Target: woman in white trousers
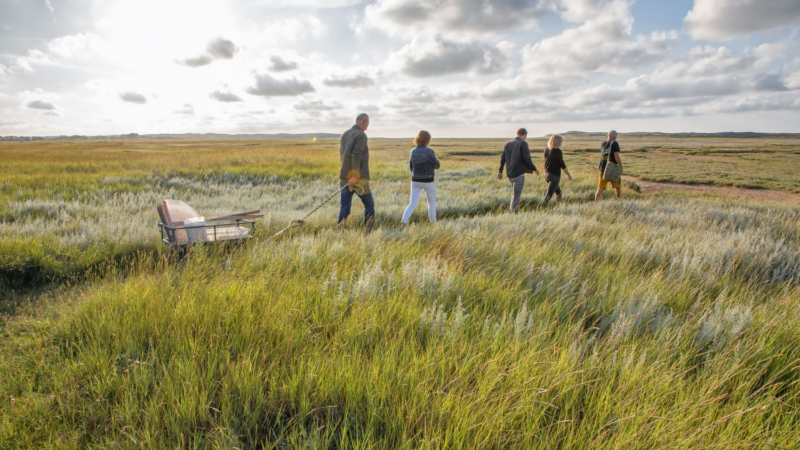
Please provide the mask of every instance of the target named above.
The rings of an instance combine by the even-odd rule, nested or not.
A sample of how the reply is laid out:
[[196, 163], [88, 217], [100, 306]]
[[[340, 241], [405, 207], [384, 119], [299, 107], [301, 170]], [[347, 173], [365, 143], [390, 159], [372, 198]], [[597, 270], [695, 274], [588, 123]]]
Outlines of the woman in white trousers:
[[428, 207], [428, 217], [431, 222], [436, 222], [436, 188], [434, 179], [435, 171], [440, 168], [440, 164], [433, 150], [427, 147], [431, 140], [431, 136], [429, 132], [423, 130], [418, 133], [414, 140], [415, 147], [411, 152], [409, 165], [412, 176], [410, 202], [403, 215], [401, 222], [401, 229], [406, 226], [414, 210], [418, 204], [421, 193], [424, 191], [426, 195]]

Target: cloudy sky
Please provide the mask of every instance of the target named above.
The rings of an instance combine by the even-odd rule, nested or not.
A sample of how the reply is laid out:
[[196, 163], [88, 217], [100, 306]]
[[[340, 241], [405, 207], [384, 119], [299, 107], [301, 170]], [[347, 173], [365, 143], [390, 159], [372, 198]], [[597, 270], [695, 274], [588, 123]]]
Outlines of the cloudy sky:
[[534, 135], [571, 130], [669, 131], [733, 131], [800, 132], [800, 0], [202, 0], [0, 0], [0, 135], [28, 135], [213, 132], [231, 133], [342, 132], [360, 111], [372, 116], [371, 136], [409, 137], [422, 127], [437, 136], [491, 137], [511, 135], [518, 126], [526, 126]]

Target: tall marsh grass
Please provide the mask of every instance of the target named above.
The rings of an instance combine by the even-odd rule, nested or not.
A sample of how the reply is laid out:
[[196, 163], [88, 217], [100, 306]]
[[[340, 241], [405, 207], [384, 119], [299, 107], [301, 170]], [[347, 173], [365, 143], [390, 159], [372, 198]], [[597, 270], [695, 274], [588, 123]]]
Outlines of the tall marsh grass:
[[[41, 253], [54, 260], [75, 254], [77, 268], [92, 258], [100, 262], [88, 279], [35, 297], [0, 320], [0, 449], [59, 448], [517, 448], [522, 449], [797, 448], [800, 400], [800, 208], [747, 204], [711, 198], [650, 198], [632, 194], [622, 201], [588, 202], [594, 182], [579, 180], [566, 191], [567, 201], [542, 210], [529, 206], [516, 215], [503, 212], [509, 195], [505, 185], [491, 182], [492, 165], [454, 164], [441, 173], [439, 191], [443, 220], [429, 225], [421, 216], [402, 232], [394, 224], [407, 204], [408, 182], [391, 178], [376, 183], [380, 227], [367, 235], [361, 226], [334, 227], [336, 205], [328, 205], [310, 224], [273, 242], [262, 238], [325, 198], [332, 183], [325, 178], [291, 179], [261, 175], [148, 174], [147, 189], [128, 193], [83, 192], [71, 197], [17, 199], [8, 206], [17, 219], [3, 223], [1, 244], [49, 241], [73, 253]], [[166, 253], [140, 250], [158, 247], [152, 203], [167, 195], [184, 198], [208, 216], [254, 205], [267, 211], [257, 240], [234, 248], [198, 247], [178, 263]], [[125, 263], [101, 263], [112, 241], [136, 250]], [[525, 197], [533, 205], [542, 197], [534, 184]]]

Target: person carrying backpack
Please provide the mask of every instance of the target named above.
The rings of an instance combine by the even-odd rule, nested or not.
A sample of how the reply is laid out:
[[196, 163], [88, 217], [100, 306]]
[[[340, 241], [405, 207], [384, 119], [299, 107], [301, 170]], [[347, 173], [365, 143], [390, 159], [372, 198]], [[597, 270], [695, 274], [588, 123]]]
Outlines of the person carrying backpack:
[[[598, 167], [600, 174], [598, 188], [595, 195], [595, 201], [599, 200], [604, 190], [606, 189], [609, 182], [603, 177], [608, 163], [610, 161], [618, 165], [621, 173], [622, 168], [622, 164], [620, 156], [620, 146], [617, 140], [617, 132], [613, 130], [608, 133], [607, 141], [604, 141], [601, 146], [601, 161]], [[616, 193], [616, 198], [621, 198], [621, 179], [617, 182], [610, 182]]]

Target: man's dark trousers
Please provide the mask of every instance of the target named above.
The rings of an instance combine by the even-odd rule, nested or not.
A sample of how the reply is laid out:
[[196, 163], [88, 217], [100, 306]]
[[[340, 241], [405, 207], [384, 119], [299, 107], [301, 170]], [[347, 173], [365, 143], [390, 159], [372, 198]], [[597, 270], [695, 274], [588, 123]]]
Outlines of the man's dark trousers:
[[[365, 224], [370, 226], [374, 223], [375, 209], [373, 196], [368, 182], [363, 182], [359, 184], [364, 188], [363, 194], [359, 194], [359, 187], [342, 189], [340, 196], [341, 201], [340, 210], [338, 221], [340, 223], [349, 217], [351, 211], [352, 199], [354, 194], [358, 196], [364, 205], [365, 211]], [[340, 181], [340, 188], [346, 187], [348, 183]]]

